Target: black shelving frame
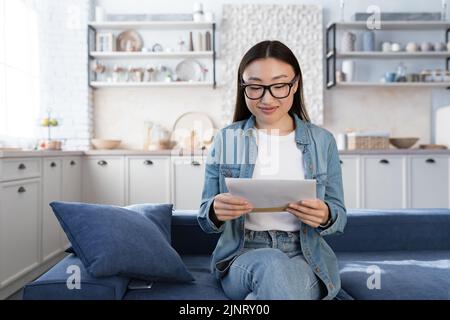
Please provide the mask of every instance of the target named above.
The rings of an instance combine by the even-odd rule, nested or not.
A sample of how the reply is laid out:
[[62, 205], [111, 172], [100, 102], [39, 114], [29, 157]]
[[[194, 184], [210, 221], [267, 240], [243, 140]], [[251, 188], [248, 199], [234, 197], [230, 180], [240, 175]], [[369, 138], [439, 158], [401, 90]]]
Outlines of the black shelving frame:
[[[326, 32], [326, 85], [327, 89], [329, 89], [336, 85], [336, 57], [337, 53], [336, 44], [336, 22], [327, 27]], [[330, 62], [331, 64], [332, 68], [331, 77], [330, 75]]]
[[[336, 61], [337, 55], [336, 42], [337, 24], [332, 22], [326, 29], [326, 82], [326, 88], [330, 89], [336, 85]], [[444, 38], [446, 44], [450, 42], [450, 27], [446, 29]], [[445, 58], [445, 70], [450, 72], [450, 57]], [[450, 90], [450, 86], [446, 88]]]
[[[95, 40], [97, 36], [97, 29], [90, 25], [88, 25], [87, 40], [88, 45], [87, 52], [88, 56], [87, 75], [88, 84], [92, 89], [96, 89], [91, 83], [95, 76], [93, 71], [91, 69], [91, 61], [96, 58], [91, 55], [92, 48], [95, 48], [96, 42]], [[211, 23], [212, 37], [213, 71], [213, 89], [217, 89], [216, 70], [216, 61], [217, 57], [216, 44], [216, 22]]]

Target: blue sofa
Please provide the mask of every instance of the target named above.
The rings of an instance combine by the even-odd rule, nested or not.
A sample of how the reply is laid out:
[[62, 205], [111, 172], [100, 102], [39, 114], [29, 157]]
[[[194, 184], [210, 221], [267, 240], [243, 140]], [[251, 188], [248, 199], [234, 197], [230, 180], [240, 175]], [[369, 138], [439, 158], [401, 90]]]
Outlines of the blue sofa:
[[[327, 241], [337, 254], [341, 271], [342, 289], [338, 299], [450, 299], [450, 209], [359, 210], [348, 210], [348, 221], [344, 235], [326, 237]], [[210, 255], [214, 248], [219, 234], [205, 234], [197, 224], [196, 211], [175, 211], [172, 221], [172, 244], [181, 256], [196, 280], [192, 283], [153, 283], [150, 288], [129, 289], [129, 284], [140, 284], [132, 279], [120, 277], [94, 278], [87, 273], [79, 259], [71, 253], [39, 278], [25, 287], [23, 298], [28, 300], [43, 299], [123, 299], [132, 300], [151, 299], [179, 299], [200, 300], [213, 299], [218, 300], [227, 299], [216, 280], [210, 272]], [[81, 273], [80, 289], [69, 290], [66, 284], [69, 276], [67, 272], [68, 266], [78, 265]]]

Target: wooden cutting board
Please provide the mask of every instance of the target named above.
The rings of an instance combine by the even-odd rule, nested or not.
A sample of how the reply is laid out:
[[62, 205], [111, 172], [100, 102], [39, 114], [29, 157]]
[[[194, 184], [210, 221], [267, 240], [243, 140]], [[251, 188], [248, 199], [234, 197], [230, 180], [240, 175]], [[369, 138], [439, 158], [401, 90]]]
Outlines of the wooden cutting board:
[[434, 144], [422, 144], [418, 146], [420, 147], [418, 148], [423, 149], [448, 149], [446, 145]]

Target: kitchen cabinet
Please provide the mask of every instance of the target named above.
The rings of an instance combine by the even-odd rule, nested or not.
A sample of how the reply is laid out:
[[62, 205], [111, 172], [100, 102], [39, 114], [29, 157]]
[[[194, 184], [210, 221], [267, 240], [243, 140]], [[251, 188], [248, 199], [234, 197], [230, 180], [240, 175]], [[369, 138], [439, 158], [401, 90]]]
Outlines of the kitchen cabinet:
[[128, 170], [127, 183], [127, 204], [152, 203], [170, 203], [171, 199], [170, 194], [170, 158], [166, 157], [127, 157], [127, 166]]
[[449, 207], [449, 158], [440, 156], [430, 155], [425, 156], [411, 156], [410, 161], [410, 169], [411, 181], [410, 185], [411, 203], [411, 208], [445, 208]]
[[204, 181], [205, 163], [206, 159], [199, 157], [192, 158], [188, 157], [179, 157], [175, 158], [172, 158], [172, 188], [174, 208], [180, 210], [199, 210]]
[[[69, 202], [81, 202], [82, 200], [81, 190], [82, 182], [82, 157], [64, 157], [62, 160], [62, 200]], [[67, 237], [64, 231], [61, 228], [60, 236], [63, 249], [66, 249], [70, 246], [70, 242]]]
[[13, 158], [11, 159], [3, 159], [0, 163], [0, 181], [7, 181], [23, 179], [38, 177], [41, 175], [41, 162], [39, 158], [27, 158], [23, 159], [17, 158]]
[[394, 209], [407, 207], [406, 168], [406, 156], [400, 156], [382, 155], [380, 156], [366, 156], [362, 157], [363, 166], [362, 189], [363, 198], [362, 207], [370, 209]]
[[344, 199], [346, 208], [360, 208], [360, 158], [357, 156], [340, 156], [343, 183], [344, 193]]
[[0, 288], [3, 288], [33, 269], [40, 264], [40, 207], [41, 203], [40, 198], [40, 186], [41, 182], [38, 177], [37, 179], [32, 179], [0, 183]]
[[83, 179], [83, 191], [82, 196], [83, 202], [123, 206], [125, 205], [125, 178], [124, 157], [120, 156], [107, 156], [105, 157], [89, 156], [84, 159]]
[[42, 210], [42, 257], [44, 262], [52, 258], [63, 250], [63, 246], [61, 236], [62, 229], [52, 209], [49, 204], [53, 201], [60, 201], [62, 198], [62, 160], [59, 158], [44, 158], [43, 163], [42, 192], [43, 205]]

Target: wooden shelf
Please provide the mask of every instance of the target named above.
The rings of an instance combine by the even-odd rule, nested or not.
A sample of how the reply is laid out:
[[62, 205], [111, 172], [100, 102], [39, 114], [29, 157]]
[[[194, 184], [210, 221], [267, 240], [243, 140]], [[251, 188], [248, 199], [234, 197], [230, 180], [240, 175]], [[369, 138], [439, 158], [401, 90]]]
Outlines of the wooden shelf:
[[211, 29], [215, 23], [213, 22], [205, 22], [183, 21], [116, 21], [108, 21], [104, 22], [91, 22], [87, 25], [97, 30], [114, 30], [137, 29], [164, 29], [168, 30], [187, 29]]
[[[445, 58], [450, 57], [450, 51], [434, 52], [358, 52], [357, 51], [353, 52], [337, 53], [336, 58], [348, 58], [371, 59], [382, 59], [386, 58], [390, 59], [403, 58], [413, 59], [428, 58]], [[328, 54], [332, 54], [332, 52]]]
[[450, 82], [431, 82], [427, 83], [421, 82], [400, 82], [386, 83], [378, 82], [380, 83], [372, 82], [338, 82], [335, 87], [396, 87], [403, 88], [401, 87], [410, 88], [445, 88], [450, 87]]
[[213, 82], [173, 82], [120, 82], [116, 83], [112, 82], [91, 82], [91, 86], [95, 88], [132, 88], [155, 87], [213, 87]]
[[104, 59], [124, 59], [128, 58], [132, 59], [149, 58], [209, 58], [213, 57], [213, 51], [199, 51], [197, 52], [90, 52], [91, 57], [99, 59], [103, 58]]
[[[378, 30], [376, 29], [373, 31], [382, 31], [383, 29], [398, 30], [444, 30], [450, 27], [450, 22], [446, 21], [384, 21], [386, 22], [381, 21], [380, 27], [382, 28]], [[357, 21], [355, 22], [339, 22], [331, 23], [327, 26], [329, 27], [335, 23], [337, 29], [367, 29], [367, 23], [364, 21]]]

